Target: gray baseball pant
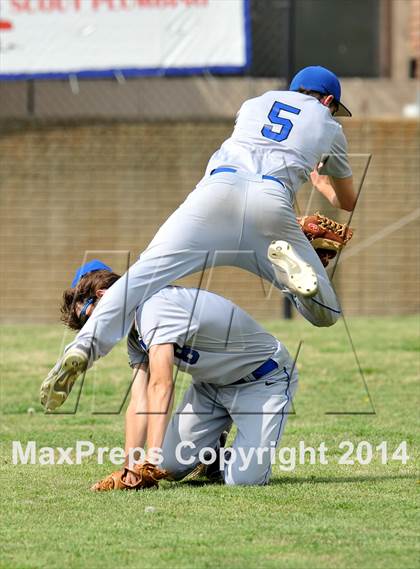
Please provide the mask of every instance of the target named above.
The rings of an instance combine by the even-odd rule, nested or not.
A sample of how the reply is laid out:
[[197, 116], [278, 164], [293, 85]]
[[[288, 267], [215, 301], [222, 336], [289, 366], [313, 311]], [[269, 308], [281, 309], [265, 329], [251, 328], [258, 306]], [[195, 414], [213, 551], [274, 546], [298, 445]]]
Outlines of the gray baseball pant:
[[297, 384], [297, 373], [291, 362], [286, 368], [280, 368], [258, 380], [252, 380], [242, 385], [218, 386], [207, 383], [192, 383], [186, 392], [182, 402], [172, 417], [167, 429], [163, 445], [163, 461], [161, 466], [169, 471], [176, 480], [181, 479], [191, 472], [200, 462], [200, 451], [208, 451], [217, 447], [221, 432], [230, 426], [232, 420], [238, 429], [232, 446], [225, 450], [230, 450], [230, 460], [222, 461], [217, 457], [224, 481], [227, 485], [263, 485], [268, 483], [272, 468], [272, 457], [283, 433]]
[[90, 363], [109, 352], [115, 344], [127, 334], [134, 318], [136, 308], [161, 289], [178, 279], [214, 266], [236, 266], [260, 276], [281, 289], [283, 285], [276, 280], [272, 266], [267, 257], [268, 246], [272, 240], [287, 240], [303, 259], [312, 265], [318, 276], [319, 290], [314, 298], [292, 297], [295, 305], [301, 314], [315, 326], [329, 326], [335, 323], [340, 314], [339, 304], [327, 274], [318, 256], [301, 230], [294, 213], [291, 193], [281, 184], [272, 180], [263, 180], [262, 176], [243, 173], [218, 173], [204, 178], [194, 190], [161, 227], [147, 248], [119, 281], [112, 286], [101, 299], [93, 313], [75, 339], [65, 350], [77, 344], [90, 350]]

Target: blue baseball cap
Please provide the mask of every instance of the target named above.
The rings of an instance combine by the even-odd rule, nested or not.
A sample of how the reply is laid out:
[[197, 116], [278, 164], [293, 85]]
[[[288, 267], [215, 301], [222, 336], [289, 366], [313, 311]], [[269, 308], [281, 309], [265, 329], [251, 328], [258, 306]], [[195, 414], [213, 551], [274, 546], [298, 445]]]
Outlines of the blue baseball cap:
[[350, 111], [340, 102], [341, 94], [341, 86], [338, 77], [331, 71], [321, 66], [310, 66], [302, 69], [295, 75], [290, 84], [289, 90], [293, 91], [297, 91], [302, 88], [306, 90], [310, 90], [329, 95], [333, 95], [334, 99], [338, 106], [338, 110], [335, 116], [352, 116]]
[[82, 277], [89, 273], [100, 270], [106, 270], [112, 272], [111, 268], [99, 260], [95, 259], [88, 262], [83, 265], [76, 270], [75, 276], [71, 284], [71, 288], [75, 288], [78, 283]]

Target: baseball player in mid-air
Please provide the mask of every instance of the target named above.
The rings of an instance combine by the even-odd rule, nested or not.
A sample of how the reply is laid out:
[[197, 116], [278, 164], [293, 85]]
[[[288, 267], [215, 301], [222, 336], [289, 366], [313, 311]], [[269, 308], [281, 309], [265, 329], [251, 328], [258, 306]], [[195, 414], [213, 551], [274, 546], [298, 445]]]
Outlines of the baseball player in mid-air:
[[[331, 71], [319, 66], [304, 68], [294, 77], [287, 91], [271, 91], [245, 102], [239, 111], [232, 135], [210, 159], [205, 175], [195, 189], [161, 227], [147, 248], [122, 278], [109, 288], [101, 298], [91, 298], [81, 314], [81, 324], [85, 321], [89, 309], [91, 316], [41, 385], [41, 400], [48, 409], [54, 409], [64, 402], [76, 379], [97, 359], [107, 354], [118, 341], [128, 333], [138, 307], [154, 294], [177, 279], [213, 266], [237, 266], [260, 276], [273, 283], [290, 298], [299, 312], [315, 326], [331, 326], [340, 316], [340, 306], [322, 263], [298, 224], [293, 209], [294, 197], [300, 186], [312, 176], [315, 186], [334, 206], [351, 211], [356, 201], [351, 170], [346, 153], [346, 140], [341, 128], [332, 115], [351, 115], [341, 102], [341, 87], [338, 79]], [[324, 165], [319, 176], [315, 169], [322, 161]]]
[[[128, 354], [133, 373], [131, 400], [126, 413], [126, 454], [137, 447], [144, 448], [147, 434], [148, 461], [154, 462], [153, 449], [161, 449], [162, 466], [173, 479], [181, 479], [197, 467], [201, 449], [216, 448], [221, 434], [233, 422], [238, 430], [230, 451], [231, 455], [222, 474], [225, 484], [267, 484], [271, 471], [271, 454], [278, 444], [286, 423], [288, 411], [297, 386], [297, 370], [285, 346], [265, 330], [243, 310], [225, 298], [205, 290], [168, 286], [153, 295], [136, 310], [134, 324], [128, 336]], [[118, 275], [98, 260], [80, 267], [75, 276], [85, 294], [75, 302], [75, 288], [65, 291], [62, 309], [63, 320], [77, 329], [80, 312], [91, 295], [102, 296]], [[102, 490], [136, 487], [136, 471], [127, 459], [126, 467], [97, 484], [95, 489]], [[192, 382], [176, 412], [171, 418], [173, 395], [173, 365], [192, 376]]]

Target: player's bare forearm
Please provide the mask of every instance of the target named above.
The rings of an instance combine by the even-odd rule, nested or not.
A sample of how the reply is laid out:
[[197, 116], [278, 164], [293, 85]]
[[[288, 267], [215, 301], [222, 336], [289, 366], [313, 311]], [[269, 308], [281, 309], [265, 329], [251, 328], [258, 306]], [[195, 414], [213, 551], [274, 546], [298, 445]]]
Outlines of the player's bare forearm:
[[150, 450], [154, 448], [162, 448], [164, 438], [167, 425], [171, 415], [173, 399], [173, 348], [172, 344], [166, 344], [164, 345], [153, 346], [150, 350], [150, 377], [147, 392], [147, 400], [148, 420], [147, 435], [148, 459], [151, 459]]
[[147, 388], [149, 376], [147, 365], [142, 364], [133, 369], [133, 381], [131, 391], [131, 399], [126, 412], [125, 421], [125, 452], [127, 456], [130, 450], [139, 447], [144, 448], [146, 442], [147, 430]]
[[148, 418], [147, 437], [148, 457], [150, 460], [150, 449], [155, 448], [162, 448], [165, 433], [172, 409], [171, 403], [172, 399], [172, 391], [173, 385], [172, 376], [168, 377], [160, 377], [153, 379], [152, 376], [148, 389]]
[[341, 179], [319, 174], [317, 170], [314, 170], [311, 174], [311, 181], [313, 185], [334, 207], [348, 211], [353, 211], [356, 203], [356, 195], [354, 191], [352, 177], [345, 178]]
[[311, 181], [314, 187], [335, 207], [340, 207], [335, 191], [331, 183], [330, 184], [329, 176], [319, 174], [315, 169], [311, 174]]
[[137, 411], [134, 405], [130, 404], [127, 410], [125, 418], [125, 454], [128, 455], [130, 450], [136, 448], [144, 448], [146, 442], [147, 430], [147, 401], [145, 398], [145, 407], [143, 411]]
[[330, 177], [330, 181], [334, 189], [338, 203], [340, 208], [350, 212], [354, 210], [357, 200], [357, 196], [354, 189], [353, 178], [354, 177], [350, 176], [346, 178], [340, 178]]

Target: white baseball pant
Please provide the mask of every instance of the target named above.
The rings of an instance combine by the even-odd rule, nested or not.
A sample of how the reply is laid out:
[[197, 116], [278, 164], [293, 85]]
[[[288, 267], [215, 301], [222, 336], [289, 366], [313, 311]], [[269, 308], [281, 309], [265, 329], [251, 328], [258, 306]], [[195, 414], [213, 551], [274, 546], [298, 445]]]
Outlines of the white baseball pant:
[[192, 383], [186, 392], [182, 402], [172, 417], [167, 429], [163, 446], [163, 463], [160, 465], [170, 471], [174, 479], [181, 479], [191, 472], [200, 462], [200, 451], [216, 448], [222, 431], [230, 426], [232, 420], [238, 429], [233, 444], [229, 448], [230, 456], [221, 467], [224, 482], [229, 485], [263, 485], [269, 482], [272, 466], [272, 457], [283, 433], [297, 385], [298, 375], [291, 362], [287, 368], [279, 368], [260, 379], [251, 381], [241, 385], [218, 386], [207, 383]]
[[277, 282], [270, 262], [267, 258], [268, 245], [274, 240], [287, 240], [303, 259], [312, 265], [318, 276], [319, 288], [315, 298], [294, 298], [295, 305], [301, 314], [315, 326], [331, 326], [340, 316], [339, 304], [324, 267], [298, 224], [294, 213], [291, 193], [281, 183], [271, 180], [263, 180], [262, 176], [243, 173], [218, 173], [204, 178], [195, 189], [161, 227], [147, 248], [119, 281], [110, 288], [101, 299], [93, 313], [75, 339], [66, 349], [78, 345], [90, 350], [90, 365], [98, 358], [107, 354], [117, 342], [127, 334], [134, 317], [136, 308], [158, 291], [179, 278], [216, 266], [236, 266], [261, 276], [281, 289], [282, 283]]

